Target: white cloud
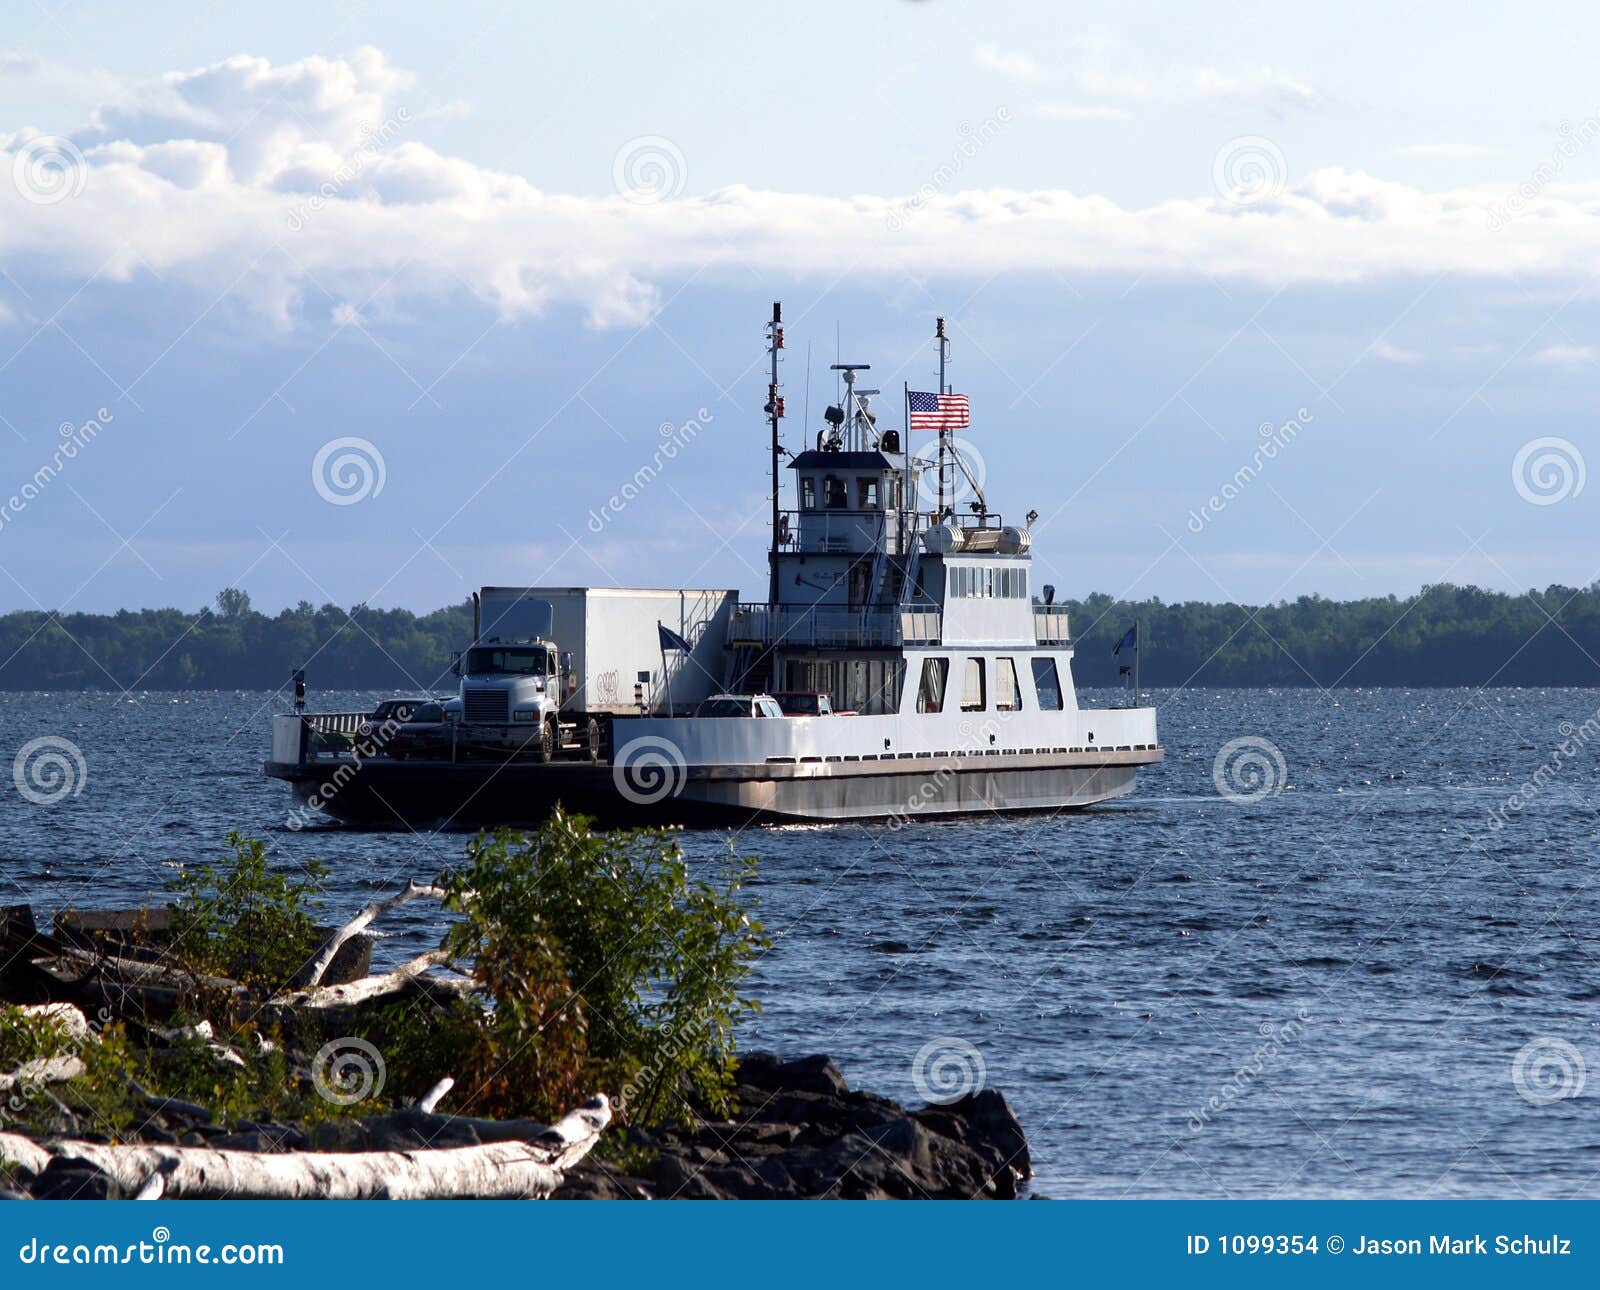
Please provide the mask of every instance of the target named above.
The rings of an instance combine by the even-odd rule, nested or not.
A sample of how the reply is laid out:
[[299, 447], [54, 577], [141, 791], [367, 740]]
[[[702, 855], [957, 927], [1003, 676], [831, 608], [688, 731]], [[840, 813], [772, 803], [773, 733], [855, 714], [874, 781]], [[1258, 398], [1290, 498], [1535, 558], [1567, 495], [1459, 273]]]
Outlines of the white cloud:
[[1485, 212], [1501, 193], [1468, 189], [1430, 192], [1356, 172], [1326, 169], [1247, 207], [1208, 193], [1130, 209], [1101, 196], [1058, 190], [996, 190], [834, 197], [730, 187], [709, 194], [656, 202], [546, 193], [521, 177], [445, 156], [411, 137], [403, 95], [411, 80], [369, 49], [344, 60], [311, 59], [281, 67], [242, 57], [136, 88], [99, 112], [92, 127], [74, 136], [86, 162], [80, 190], [52, 204], [30, 199], [9, 179], [28, 134], [0, 136], [0, 257], [78, 277], [127, 282], [153, 272], [213, 296], [224, 291], [284, 325], [339, 302], [400, 312], [411, 302], [470, 293], [508, 317], [576, 303], [595, 326], [634, 325], [650, 317], [661, 285], [695, 275], [748, 278], [751, 266], [781, 266], [783, 273], [828, 280], [846, 271], [893, 280], [910, 273], [958, 278], [1049, 271], [1245, 279], [1271, 284], [1364, 282], [1442, 273], [1552, 281], [1588, 274], [1600, 251], [1600, 185], [1563, 187], [1530, 197], [1525, 214], [1494, 232]]
[[1561, 366], [1577, 366], [1595, 362], [1596, 352], [1592, 346], [1558, 344], [1547, 347], [1532, 355], [1532, 361], [1546, 365]]
[[1486, 146], [1466, 143], [1434, 143], [1400, 146], [1392, 150], [1394, 155], [1424, 159], [1463, 159], [1484, 158], [1500, 155], [1500, 149]]
[[1034, 109], [1034, 114], [1042, 119], [1069, 122], [1098, 121], [1123, 121], [1131, 119], [1127, 110], [1108, 105], [1087, 105], [1048, 101], [1041, 103]]
[[994, 44], [987, 43], [977, 46], [974, 55], [978, 66], [1014, 80], [1027, 82], [1037, 80], [1040, 74], [1038, 66], [1033, 59], [1024, 54], [1001, 49]]
[[1268, 67], [1258, 67], [1240, 74], [1227, 75], [1205, 66], [1192, 72], [1189, 79], [1193, 94], [1199, 98], [1261, 103], [1280, 111], [1292, 108], [1310, 108], [1316, 106], [1321, 97], [1312, 86], [1296, 78]]
[[1388, 362], [1410, 364], [1420, 362], [1423, 356], [1419, 352], [1398, 347], [1380, 338], [1371, 345], [1370, 352], [1376, 357]]

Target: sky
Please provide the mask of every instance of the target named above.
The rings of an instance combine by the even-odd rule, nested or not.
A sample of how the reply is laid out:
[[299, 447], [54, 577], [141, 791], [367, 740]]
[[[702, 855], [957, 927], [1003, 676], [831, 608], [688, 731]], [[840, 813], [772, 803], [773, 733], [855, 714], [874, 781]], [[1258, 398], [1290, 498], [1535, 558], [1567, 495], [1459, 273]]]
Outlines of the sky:
[[965, 445], [992, 505], [1016, 522], [1033, 510], [1037, 578], [1060, 593], [1241, 601], [1404, 594], [1444, 581], [1514, 590], [1597, 579], [1594, 395], [1600, 370], [1600, 101], [1589, 57], [1600, 16], [1577, 7], [1164, 5], [973, 4], [912, 0], [796, 5], [423, 5], [123, 6], [21, 0], [0, 43], [0, 609], [199, 608], [233, 585], [268, 612], [303, 600], [433, 609], [485, 584], [695, 585], [763, 593], [768, 522], [763, 325], [776, 298], [785, 305], [785, 442], [798, 449], [820, 426], [836, 359], [868, 363], [890, 424], [903, 386], [934, 387], [933, 318], [949, 319], [953, 383], [974, 409]]

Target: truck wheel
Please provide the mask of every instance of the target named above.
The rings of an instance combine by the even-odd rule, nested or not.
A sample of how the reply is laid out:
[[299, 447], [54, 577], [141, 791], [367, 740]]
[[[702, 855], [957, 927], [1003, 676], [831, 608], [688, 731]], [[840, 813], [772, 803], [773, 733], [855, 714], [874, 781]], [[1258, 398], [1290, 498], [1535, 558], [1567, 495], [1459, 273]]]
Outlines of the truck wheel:
[[597, 763], [601, 760], [602, 742], [602, 737], [600, 724], [598, 718], [590, 717], [587, 723], [587, 751], [591, 763]]
[[554, 760], [557, 743], [555, 722], [546, 720], [541, 726], [539, 740], [535, 750], [535, 757], [538, 762], [548, 763]]

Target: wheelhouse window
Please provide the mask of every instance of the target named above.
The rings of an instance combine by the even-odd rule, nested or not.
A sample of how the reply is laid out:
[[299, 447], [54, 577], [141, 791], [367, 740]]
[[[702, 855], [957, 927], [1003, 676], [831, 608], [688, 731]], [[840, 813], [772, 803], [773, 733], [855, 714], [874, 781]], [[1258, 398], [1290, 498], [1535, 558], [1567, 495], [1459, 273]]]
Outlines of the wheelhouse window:
[[823, 483], [823, 504], [826, 509], [846, 509], [848, 505], [848, 499], [845, 479], [832, 475], [824, 477]]
[[1017, 711], [1022, 707], [1019, 683], [1013, 659], [1009, 657], [1002, 657], [996, 660], [996, 687], [995, 706], [998, 711]]
[[858, 510], [875, 510], [879, 509], [880, 492], [878, 479], [874, 478], [863, 477], [858, 479]]
[[933, 657], [923, 659], [916, 709], [917, 713], [936, 713], [942, 711], [945, 697], [949, 665], [949, 659]]
[[1062, 709], [1063, 703], [1055, 659], [1049, 656], [1037, 656], [1032, 659], [1032, 670], [1037, 701], [1040, 709], [1053, 711]]
[[813, 510], [816, 506], [816, 482], [814, 477], [805, 476], [801, 480], [801, 510]]
[[968, 657], [965, 662], [961, 706], [962, 711], [983, 711], [986, 706], [984, 660], [976, 657]]

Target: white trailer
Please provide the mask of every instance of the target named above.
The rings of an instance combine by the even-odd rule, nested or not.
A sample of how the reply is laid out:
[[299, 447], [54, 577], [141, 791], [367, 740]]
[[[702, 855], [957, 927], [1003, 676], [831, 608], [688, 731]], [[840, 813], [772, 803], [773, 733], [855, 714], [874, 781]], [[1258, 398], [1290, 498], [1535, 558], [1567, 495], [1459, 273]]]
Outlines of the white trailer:
[[727, 633], [738, 599], [735, 591], [535, 587], [486, 587], [474, 596], [474, 641], [456, 665], [461, 681], [459, 697], [446, 705], [457, 745], [471, 751], [528, 751], [544, 762], [568, 751], [598, 759], [607, 745], [611, 719], [621, 716], [667, 716], [686, 711], [724, 684]]

